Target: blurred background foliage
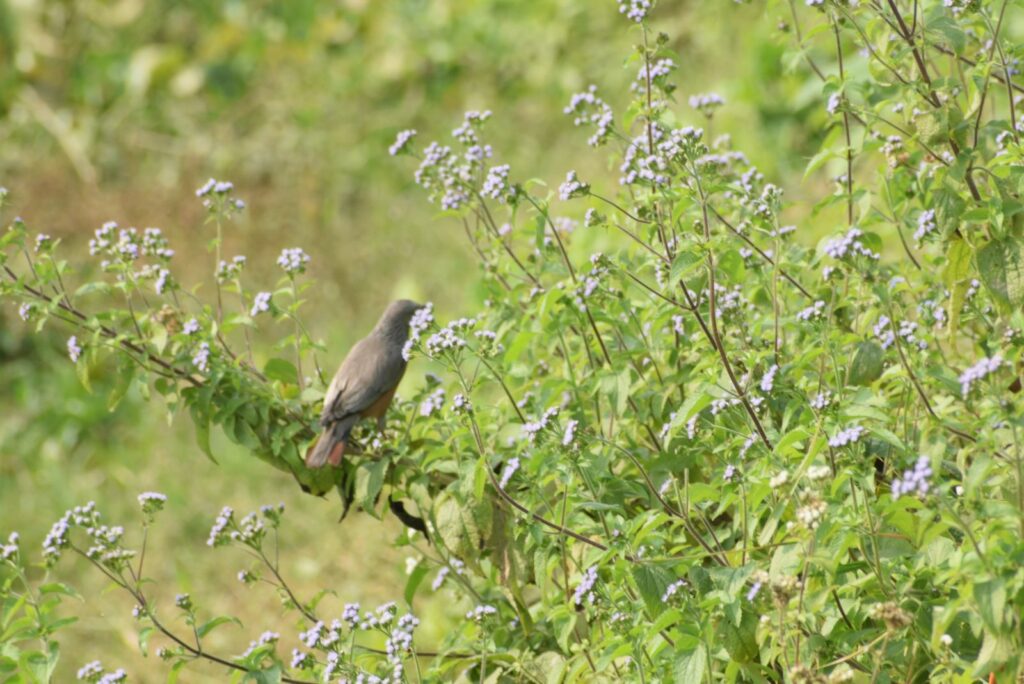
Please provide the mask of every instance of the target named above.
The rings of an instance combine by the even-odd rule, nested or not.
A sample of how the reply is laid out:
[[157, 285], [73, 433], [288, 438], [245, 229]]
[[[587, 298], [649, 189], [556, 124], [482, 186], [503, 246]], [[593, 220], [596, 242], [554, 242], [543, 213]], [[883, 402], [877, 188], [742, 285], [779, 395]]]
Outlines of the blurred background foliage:
[[[250, 277], [270, 284], [277, 276], [273, 259], [282, 247], [302, 245], [314, 258], [306, 319], [327, 348], [331, 370], [350, 343], [366, 331], [387, 301], [399, 295], [434, 301], [441, 320], [476, 311], [476, 266], [462, 233], [452, 222], [439, 222], [412, 183], [409, 165], [389, 158], [387, 148], [399, 129], [416, 128], [424, 138], [445, 137], [466, 109], [493, 109], [489, 133], [498, 161], [511, 163], [515, 177], [544, 179], [552, 188], [574, 167], [594, 184], [612, 188], [618, 175], [603, 151], [594, 152], [561, 112], [571, 94], [594, 82], [612, 105], [625, 103], [636, 68], [626, 60], [638, 35], [610, 2], [567, 0], [0, 0], [0, 181], [30, 228], [65, 240], [65, 254], [84, 255], [87, 238], [103, 221], [164, 228], [176, 250], [176, 276], [186, 284], [214, 267], [205, 245], [211, 236], [193, 191], [209, 176], [232, 180], [249, 208], [225, 235], [226, 255], [246, 254]], [[93, 377], [94, 395], [83, 390], [64, 354], [62, 330], [48, 329], [38, 337], [9, 310], [0, 315], [0, 528], [19, 531], [34, 546], [66, 508], [95, 498], [126, 527], [137, 519], [136, 494], [151, 489], [169, 494], [169, 511], [151, 544], [157, 577], [168, 592], [189, 591], [212, 609], [244, 616], [247, 634], [282, 628], [274, 598], [234, 580], [246, 559], [204, 546], [209, 526], [223, 504], [244, 512], [263, 503], [285, 502], [289, 508], [284, 569], [308, 595], [323, 585], [336, 591], [340, 601], [382, 602], [402, 596], [404, 554], [381, 543], [397, 526], [358, 514], [337, 525], [339, 503], [302, 495], [289, 476], [262, 466], [215, 437], [216, 466], [196, 449], [188, 421], [169, 422], [164, 408], [132, 394], [110, 411], [102, 369]], [[799, 201], [804, 163], [817, 151], [824, 114], [820, 83], [793, 65], [792, 40], [763, 9], [719, 0], [661, 1], [654, 25], [669, 34], [680, 65], [680, 112], [691, 94], [716, 90], [728, 103], [712, 123], [711, 135], [727, 131], [764, 173]], [[66, 636], [58, 682], [94, 657], [129, 670], [140, 681], [162, 680], [161, 668], [139, 654], [129, 606], [81, 564], [60, 569], [85, 596], [80, 622]], [[417, 607], [424, 642], [437, 638], [460, 609], [437, 602]], [[244, 651], [241, 633], [218, 631], [219, 650]], [[420, 381], [424, 369], [412, 367], [406, 385]]]

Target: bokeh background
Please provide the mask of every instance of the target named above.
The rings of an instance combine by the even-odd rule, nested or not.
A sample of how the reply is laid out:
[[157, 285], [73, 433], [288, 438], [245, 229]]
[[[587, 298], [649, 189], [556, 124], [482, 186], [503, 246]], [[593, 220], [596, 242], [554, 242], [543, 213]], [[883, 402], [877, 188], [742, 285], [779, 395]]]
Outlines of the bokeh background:
[[[210, 233], [194, 191], [208, 176], [232, 180], [249, 209], [226, 232], [226, 255], [246, 254], [248, 283], [271, 285], [278, 275], [273, 261], [282, 247], [301, 246], [313, 256], [306, 320], [328, 350], [322, 360], [332, 369], [351, 343], [369, 328], [386, 302], [400, 295], [434, 301], [441, 319], [471, 314], [481, 306], [477, 267], [458, 223], [438, 219], [412, 181], [413, 160], [388, 157], [387, 149], [398, 129], [418, 128], [421, 142], [449, 134], [467, 108], [495, 111], [488, 130], [497, 161], [510, 163], [516, 179], [539, 178], [555, 188], [571, 167], [597, 186], [613, 188], [618, 175], [605, 150], [591, 150], [561, 111], [573, 93], [592, 83], [621, 112], [637, 67], [627, 59], [639, 35], [610, 0], [0, 0], [0, 184], [10, 189], [12, 209], [34, 230], [64, 239], [63, 254], [89, 275], [86, 241], [102, 222], [161, 227], [171, 237], [179, 281], [195, 283], [213, 270]], [[165, 406], [132, 393], [112, 412], [105, 401], [110, 378], [98, 371], [92, 395], [82, 388], [64, 351], [66, 332], [51, 327], [36, 335], [9, 307], [0, 311], [0, 534], [18, 529], [26, 547], [37, 548], [49, 527], [69, 506], [96, 499], [110, 519], [134, 529], [137, 493], [155, 489], [171, 497], [147, 560], [162, 606], [184, 591], [214, 614], [238, 614], [246, 629], [221, 628], [210, 641], [215, 651], [238, 654], [265, 628], [281, 632], [288, 653], [296, 633], [272, 592], [244, 588], [234, 577], [247, 563], [240, 551], [206, 548], [208, 529], [223, 504], [244, 512], [266, 502], [288, 506], [282, 568], [304, 598], [323, 588], [337, 592], [336, 602], [401, 600], [408, 551], [390, 547], [397, 523], [356, 513], [338, 525], [339, 502], [303, 495], [289, 476], [268, 468], [215, 435], [216, 466], [197, 449], [188, 419], [169, 420]], [[685, 102], [692, 93], [718, 91], [728, 103], [712, 123], [713, 134], [730, 132], [738, 146], [797, 203], [811, 191], [802, 185], [803, 164], [816, 150], [824, 115], [819, 83], [786, 66], [798, 64], [791, 38], [763, 8], [717, 0], [661, 1], [653, 24], [668, 34], [678, 62], [679, 110], [699, 123]], [[70, 681], [76, 668], [97, 657], [109, 667], [124, 667], [140, 682], [164, 681], [166, 670], [138, 650], [130, 602], [80, 562], [59, 565], [57, 576], [78, 588], [85, 600], [67, 607], [82, 619], [66, 633], [57, 681]], [[423, 620], [419, 645], [429, 648], [466, 609], [428, 597], [416, 609]], [[181, 681], [206, 681], [222, 673], [196, 664]], [[415, 385], [425, 370], [413, 365], [405, 383]]]

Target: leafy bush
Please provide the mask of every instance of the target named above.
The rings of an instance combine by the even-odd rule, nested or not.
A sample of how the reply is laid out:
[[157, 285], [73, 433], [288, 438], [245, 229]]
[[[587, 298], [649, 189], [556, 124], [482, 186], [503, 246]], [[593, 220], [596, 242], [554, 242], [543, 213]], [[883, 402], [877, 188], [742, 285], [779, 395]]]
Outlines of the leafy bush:
[[[197, 597], [174, 600], [189, 629], [180, 634], [164, 616], [144, 576], [145, 532], [165, 502], [156, 492], [141, 496], [143, 535], [129, 546], [123, 528], [105, 526], [94, 503], [69, 511], [44, 542], [47, 565], [69, 550], [84, 556], [138, 602], [142, 648], [155, 629], [171, 642], [159, 652], [175, 672], [201, 656], [255, 681], [454, 679], [489, 681], [629, 680], [842, 682], [1013, 680], [1023, 675], [1024, 462], [1018, 437], [1024, 258], [1020, 216], [1021, 154], [1014, 47], [1002, 34], [1010, 3], [808, 0], [806, 10], [778, 2], [797, 60], [820, 77], [827, 132], [806, 173], [839, 175], [797, 225], [787, 225], [785, 197], [723, 136], [707, 135], [722, 97], [694, 93], [687, 109], [675, 105], [677, 65], [664, 36], [649, 31], [647, 0], [621, 0], [619, 8], [635, 37], [633, 100], [619, 116], [595, 86], [573, 97], [564, 113], [621, 171], [618, 193], [590, 186], [587, 172], [570, 171], [557, 189], [517, 178], [486, 141], [486, 126], [501, 125], [501, 113], [468, 112], [449, 142], [417, 146], [415, 131], [400, 132], [390, 152], [419, 160], [415, 180], [465, 234], [480, 257], [487, 304], [477, 316], [439, 324], [430, 308], [414, 322], [409, 352], [444, 369], [413, 396], [395, 402], [385, 434], [361, 433], [362, 449], [337, 469], [310, 471], [302, 465], [326, 379], [299, 314], [307, 255], [298, 248], [282, 251], [277, 288], [256, 293], [243, 280], [244, 263], [221, 258], [222, 233], [242, 204], [230, 183], [210, 181], [197, 192], [210, 213], [215, 289], [208, 300], [173, 279], [171, 249], [162, 233], [104, 226], [90, 244], [108, 277], [70, 291], [68, 266], [52, 241], [15, 220], [4, 238], [4, 291], [39, 328], [58, 318], [78, 328], [67, 349], [85, 384], [102, 358], [120, 359], [115, 399], [131, 385], [158, 391], [172, 412], [188, 410], [206, 454], [213, 425], [316, 495], [329, 492], [375, 516], [391, 509], [409, 528], [396, 542], [418, 553], [402, 600], [368, 612], [352, 604], [335, 620], [317, 612], [322, 593], [302, 597], [280, 574], [275, 548], [284, 510], [271, 506], [240, 519], [225, 507], [207, 543], [242, 547], [258, 562], [241, 581], [271, 583], [301, 625], [300, 643], [287, 655], [294, 634], [264, 634], [242, 656], [208, 652], [202, 638], [232, 618], [204, 616]], [[434, 652], [420, 650], [412, 608], [429, 575], [433, 590], [450, 592], [466, 615]], [[3, 667], [29, 680], [28, 666], [56, 656], [50, 641], [21, 664], [18, 644], [42, 629], [23, 625], [4, 638]], [[270, 321], [288, 328], [262, 364]], [[4, 619], [27, 609], [7, 588]], [[17, 540], [4, 547], [4, 559], [21, 571]], [[585, 205], [582, 222], [555, 213]], [[83, 678], [117, 678], [96, 665]], [[831, 227], [813, 247], [814, 226]]]

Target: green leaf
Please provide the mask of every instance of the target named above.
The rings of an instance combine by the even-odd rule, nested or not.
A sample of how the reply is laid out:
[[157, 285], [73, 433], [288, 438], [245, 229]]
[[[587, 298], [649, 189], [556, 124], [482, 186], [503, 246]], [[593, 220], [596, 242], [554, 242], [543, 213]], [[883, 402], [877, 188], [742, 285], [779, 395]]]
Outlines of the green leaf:
[[90, 367], [89, 358], [92, 355], [85, 351], [75, 364], [76, 375], [84, 388], [90, 394], [92, 393], [92, 389], [90, 379]]
[[127, 357], [121, 357], [120, 367], [117, 372], [117, 376], [115, 386], [111, 391], [107, 403], [107, 407], [109, 411], [114, 411], [126, 394], [135, 376], [137, 365]]
[[47, 642], [48, 652], [30, 651], [22, 653], [19, 659], [19, 666], [31, 677], [30, 681], [45, 684], [50, 682], [59, 657], [59, 645], [55, 642]]
[[277, 664], [267, 669], [248, 673], [244, 681], [250, 681], [256, 684], [280, 684], [282, 676], [282, 670], [281, 665]]
[[704, 261], [703, 256], [699, 253], [695, 251], [683, 251], [678, 254], [673, 261], [670, 272], [670, 280], [674, 283], [686, 277], [701, 265]]
[[969, 275], [972, 252], [971, 248], [964, 239], [954, 238], [949, 242], [947, 252], [947, 261], [942, 274], [943, 283], [950, 289], [956, 284], [967, 279]]
[[149, 640], [155, 629], [148, 626], [141, 629], [138, 635], [138, 644], [141, 652], [144, 656], [148, 655], [148, 646]]
[[420, 562], [415, 566], [406, 583], [404, 591], [404, 598], [407, 604], [411, 607], [417, 590], [421, 583], [428, 573], [429, 570], [425, 563]]
[[464, 558], [472, 556], [480, 544], [480, 531], [471, 510], [463, 507], [455, 498], [447, 497], [439, 505], [435, 516], [437, 523], [438, 532], [447, 547], [458, 556]]
[[868, 385], [882, 375], [884, 352], [878, 344], [872, 341], [864, 341], [859, 344], [849, 371], [848, 384], [855, 385]]
[[210, 426], [208, 414], [203, 413], [193, 406], [191, 410], [196, 437], [196, 442], [202, 451], [214, 464], [218, 463], [212, 452], [210, 444]]
[[289, 384], [296, 384], [298, 377], [298, 372], [295, 366], [290, 362], [284, 359], [278, 358], [271, 358], [265, 365], [263, 371], [267, 378]]
[[982, 280], [994, 299], [1006, 306], [1016, 308], [1024, 304], [1024, 252], [1019, 241], [1008, 238], [989, 242], [977, 252], [977, 266]]
[[233, 623], [242, 628], [242, 624], [236, 617], [223, 616], [219, 616], [206, 622], [197, 629], [197, 633], [200, 638], [204, 637], [218, 627], [228, 623]]
[[633, 568], [632, 574], [638, 590], [651, 616], [656, 618], [665, 609], [661, 599], [667, 588], [676, 578], [667, 570], [659, 566], [643, 564], [645, 565], [638, 565]]
[[734, 661], [745, 663], [754, 661], [758, 655], [758, 647], [756, 641], [756, 629], [758, 622], [757, 616], [751, 610], [743, 610], [739, 626], [733, 624], [732, 620], [724, 617], [719, 624], [719, 632], [722, 638], [722, 642], [726, 650]]
[[705, 680], [706, 668], [706, 648], [702, 644], [695, 648], [681, 651], [676, 655], [673, 671], [673, 679], [676, 684], [699, 684]]
[[382, 458], [374, 461], [360, 463], [356, 472], [356, 487], [355, 492], [356, 498], [365, 511], [372, 514], [375, 509], [377, 499], [382, 489], [388, 462]]
[[973, 594], [980, 614], [987, 628], [995, 632], [1003, 631], [1005, 620], [1005, 611], [1007, 596], [1005, 583], [1000, 577], [982, 582], [975, 582], [973, 588]]

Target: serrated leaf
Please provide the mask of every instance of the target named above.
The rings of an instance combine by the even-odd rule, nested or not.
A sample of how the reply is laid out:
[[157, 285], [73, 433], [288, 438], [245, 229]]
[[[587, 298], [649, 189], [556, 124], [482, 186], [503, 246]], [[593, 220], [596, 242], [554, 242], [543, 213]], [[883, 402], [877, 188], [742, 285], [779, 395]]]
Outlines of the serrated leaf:
[[676, 578], [667, 570], [659, 566], [645, 564], [634, 566], [632, 573], [638, 590], [651, 616], [656, 618], [665, 609], [661, 599], [667, 588]]
[[1019, 241], [1008, 238], [989, 242], [977, 252], [977, 264], [981, 279], [993, 297], [1005, 306], [1017, 308], [1024, 304], [1024, 252]]
[[356, 473], [356, 479], [355, 496], [364, 510], [372, 514], [375, 510], [377, 498], [382, 488], [388, 463], [386, 460], [380, 459], [375, 461], [359, 463]]
[[673, 261], [670, 272], [670, 280], [674, 283], [681, 279], [685, 278], [702, 264], [704, 260], [701, 254], [694, 251], [683, 251], [678, 254]]
[[681, 651], [676, 655], [673, 671], [673, 679], [676, 684], [699, 684], [705, 680], [706, 668], [706, 653], [705, 648], [702, 644], [695, 648]]

